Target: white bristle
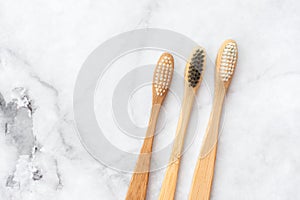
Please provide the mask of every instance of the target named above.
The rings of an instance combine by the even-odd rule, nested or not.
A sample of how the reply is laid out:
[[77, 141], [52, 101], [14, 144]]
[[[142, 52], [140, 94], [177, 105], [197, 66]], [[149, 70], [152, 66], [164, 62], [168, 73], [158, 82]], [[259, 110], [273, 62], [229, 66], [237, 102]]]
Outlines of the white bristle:
[[165, 56], [159, 61], [154, 77], [154, 88], [155, 86], [156, 95], [161, 96], [164, 94], [169, 87], [172, 75], [173, 69], [173, 65], [172, 61], [171, 56]]
[[237, 53], [237, 49], [235, 43], [231, 42], [231, 43], [226, 44], [221, 56], [221, 61], [220, 66], [221, 64], [220, 71], [220, 75], [222, 80], [226, 82], [227, 81], [230, 79], [233, 74], [234, 69], [236, 60]]

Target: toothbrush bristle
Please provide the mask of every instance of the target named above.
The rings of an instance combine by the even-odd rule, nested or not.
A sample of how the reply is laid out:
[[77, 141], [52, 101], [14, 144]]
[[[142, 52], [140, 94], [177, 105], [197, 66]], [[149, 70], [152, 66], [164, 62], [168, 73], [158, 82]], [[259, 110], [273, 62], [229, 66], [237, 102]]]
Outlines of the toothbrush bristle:
[[195, 50], [189, 63], [188, 76], [188, 78], [189, 86], [193, 87], [197, 87], [196, 86], [200, 80], [204, 67], [206, 57], [205, 52], [203, 49], [199, 49], [199, 48]]
[[221, 56], [220, 69], [220, 74], [222, 81], [227, 82], [232, 76], [236, 65], [237, 57], [237, 48], [236, 43], [232, 42], [230, 42], [226, 44], [224, 48]]
[[164, 53], [160, 58], [158, 62], [157, 66], [155, 70], [154, 77], [154, 83], [153, 83], [155, 90], [156, 95], [158, 96], [162, 96], [168, 89], [170, 85], [172, 78], [174, 66], [174, 60], [172, 55], [167, 53]]

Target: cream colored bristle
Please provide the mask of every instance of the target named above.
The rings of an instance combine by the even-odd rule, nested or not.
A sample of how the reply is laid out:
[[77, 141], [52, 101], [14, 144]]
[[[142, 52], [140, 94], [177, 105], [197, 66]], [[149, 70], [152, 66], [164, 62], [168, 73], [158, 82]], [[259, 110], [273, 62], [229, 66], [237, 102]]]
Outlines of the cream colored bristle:
[[227, 44], [226, 44], [223, 50], [221, 57], [220, 69], [220, 73], [221, 79], [225, 82], [229, 80], [232, 77], [236, 62], [237, 52], [237, 48], [235, 43], [231, 42]]
[[156, 95], [158, 96], [162, 96], [166, 91], [169, 88], [173, 72], [173, 64], [171, 55], [163, 55], [165, 56], [161, 57], [155, 71], [154, 80], [153, 84], [156, 89], [155, 90]]

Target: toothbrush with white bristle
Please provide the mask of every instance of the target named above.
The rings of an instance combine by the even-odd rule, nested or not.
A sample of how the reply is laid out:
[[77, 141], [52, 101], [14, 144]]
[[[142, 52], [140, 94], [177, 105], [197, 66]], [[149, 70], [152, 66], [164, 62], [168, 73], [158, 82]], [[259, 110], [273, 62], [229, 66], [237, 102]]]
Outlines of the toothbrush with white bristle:
[[205, 136], [200, 153], [200, 155], [195, 168], [192, 184], [191, 190], [189, 196], [189, 200], [209, 200], [213, 178], [216, 154], [220, 119], [222, 111], [223, 104], [225, 96], [231, 82], [237, 62], [238, 54], [237, 45], [234, 40], [226, 40], [222, 45], [218, 53], [216, 61], [215, 86], [213, 106], [210, 117]]
[[126, 200], [142, 200], [146, 199], [146, 195], [149, 176], [152, 147], [156, 125], [159, 114], [160, 109], [163, 102], [168, 92], [171, 82], [173, 74], [174, 68], [174, 59], [172, 55], [168, 53], [163, 53], [160, 57], [154, 72], [152, 87], [152, 105], [151, 114], [145, 139], [142, 147], [140, 153], [136, 166], [134, 174], [132, 176], [129, 188], [127, 193]]

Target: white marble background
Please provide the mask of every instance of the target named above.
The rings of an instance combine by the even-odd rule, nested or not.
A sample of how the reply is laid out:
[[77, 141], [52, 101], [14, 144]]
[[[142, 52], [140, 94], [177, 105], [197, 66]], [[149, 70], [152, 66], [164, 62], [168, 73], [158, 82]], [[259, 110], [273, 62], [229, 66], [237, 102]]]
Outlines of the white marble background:
[[[228, 109], [225, 127], [220, 140], [212, 196], [212, 200], [295, 200], [300, 199], [299, 187], [300, 183], [300, 94], [300, 60], [298, 55], [300, 51], [300, 2], [295, 0], [246, 0], [242, 1], [236, 0], [221, 1], [211, 0], [193, 0], [179, 1], [163, 0], [101, 1], [91, 0], [73, 1], [67, 0], [37, 1], [0, 0], [0, 190], [0, 200], [37, 200], [68, 199], [111, 200], [124, 199], [131, 175], [113, 170], [102, 165], [93, 159], [82, 146], [75, 131], [72, 110], [72, 95], [76, 77], [81, 65], [94, 48], [112, 36], [132, 29], [149, 27], [169, 29], [186, 35], [205, 47], [209, 56], [213, 59], [223, 39], [232, 38], [238, 42], [240, 55], [238, 67], [226, 103]], [[176, 196], [178, 200], [186, 199], [190, 187], [194, 166], [200, 147], [194, 144], [183, 159]], [[162, 179], [163, 170], [151, 174], [148, 199], [157, 199]], [[205, 111], [207, 118], [209, 111], [208, 107]]]

